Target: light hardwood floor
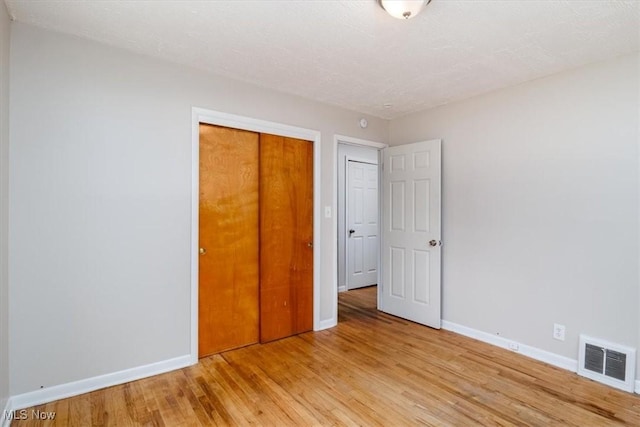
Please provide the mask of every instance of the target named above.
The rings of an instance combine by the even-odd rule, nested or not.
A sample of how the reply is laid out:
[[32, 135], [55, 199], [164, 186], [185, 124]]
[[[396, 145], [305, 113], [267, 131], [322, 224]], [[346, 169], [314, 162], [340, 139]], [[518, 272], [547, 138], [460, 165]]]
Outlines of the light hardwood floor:
[[375, 309], [376, 289], [368, 288], [339, 294], [339, 326], [320, 332], [311, 332], [263, 345], [259, 344], [205, 358], [196, 366], [36, 407], [39, 411], [57, 411], [55, 422], [14, 421], [13, 426], [41, 425], [100, 426], [156, 425], [161, 426], [237, 425], [337, 425], [402, 426], [406, 425], [467, 426], [480, 425], [591, 426], [640, 425], [640, 397], [616, 390], [528, 358], [445, 331], [438, 331], [380, 313]]

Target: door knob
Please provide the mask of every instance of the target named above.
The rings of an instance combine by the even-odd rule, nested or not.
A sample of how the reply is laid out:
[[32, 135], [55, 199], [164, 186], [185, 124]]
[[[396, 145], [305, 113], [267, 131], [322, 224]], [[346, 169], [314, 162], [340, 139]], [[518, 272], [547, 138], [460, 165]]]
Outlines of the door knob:
[[206, 249], [201, 247], [200, 249], [199, 247], [199, 254], [201, 255], [205, 255], [207, 253]]
[[438, 245], [438, 241], [434, 240], [430, 240], [432, 241], [429, 241], [429, 245], [432, 247], [434, 247]]
[[313, 242], [308, 242], [307, 246], [310, 248], [313, 248]]
[[355, 233], [355, 230], [351, 229], [349, 231], [349, 236], [350, 238], [352, 234]]

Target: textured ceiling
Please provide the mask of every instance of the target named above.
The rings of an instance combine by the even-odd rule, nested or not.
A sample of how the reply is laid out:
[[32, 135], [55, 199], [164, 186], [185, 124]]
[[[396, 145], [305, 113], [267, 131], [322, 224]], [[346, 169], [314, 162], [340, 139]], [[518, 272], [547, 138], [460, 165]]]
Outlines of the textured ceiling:
[[18, 21], [95, 40], [141, 53], [192, 66], [270, 88], [388, 119], [523, 82], [589, 63], [640, 50], [640, 2], [607, 0], [569, 1], [545, 0], [433, 0], [421, 14], [408, 21], [394, 19], [385, 13], [376, 0], [356, 1], [317, 0], [153, 1], [89, 1], [6, 0], [11, 16]]

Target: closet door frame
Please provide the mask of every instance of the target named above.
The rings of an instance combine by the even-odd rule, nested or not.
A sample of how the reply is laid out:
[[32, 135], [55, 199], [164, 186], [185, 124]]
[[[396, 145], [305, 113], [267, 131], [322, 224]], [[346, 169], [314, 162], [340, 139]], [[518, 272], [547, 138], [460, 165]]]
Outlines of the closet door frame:
[[190, 344], [190, 356], [192, 365], [198, 362], [198, 274], [199, 254], [198, 250], [199, 228], [199, 145], [200, 141], [199, 128], [201, 123], [281, 136], [307, 140], [313, 143], [313, 241], [313, 330], [325, 329], [319, 317], [320, 309], [320, 258], [321, 240], [320, 227], [321, 215], [320, 198], [321, 192], [320, 169], [320, 147], [321, 133], [315, 130], [292, 126], [284, 124], [194, 107], [192, 111], [192, 154], [191, 163], [192, 175], [191, 216], [191, 280], [190, 293], [191, 297]]

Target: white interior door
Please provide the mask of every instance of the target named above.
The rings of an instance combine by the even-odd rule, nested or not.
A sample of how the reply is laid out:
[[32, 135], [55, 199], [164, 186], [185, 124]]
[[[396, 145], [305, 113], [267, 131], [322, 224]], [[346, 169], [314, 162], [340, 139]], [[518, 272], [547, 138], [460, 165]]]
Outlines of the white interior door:
[[382, 204], [383, 218], [381, 256], [382, 260], [381, 283], [378, 290], [379, 310], [435, 328], [440, 328], [441, 322], [441, 140], [433, 140], [387, 148], [383, 152]]
[[379, 226], [378, 215], [379, 211], [378, 200], [378, 165], [350, 160], [347, 163], [347, 187], [346, 198], [347, 210], [346, 231], [347, 275], [346, 280], [347, 290], [376, 284], [378, 277], [378, 240]]

